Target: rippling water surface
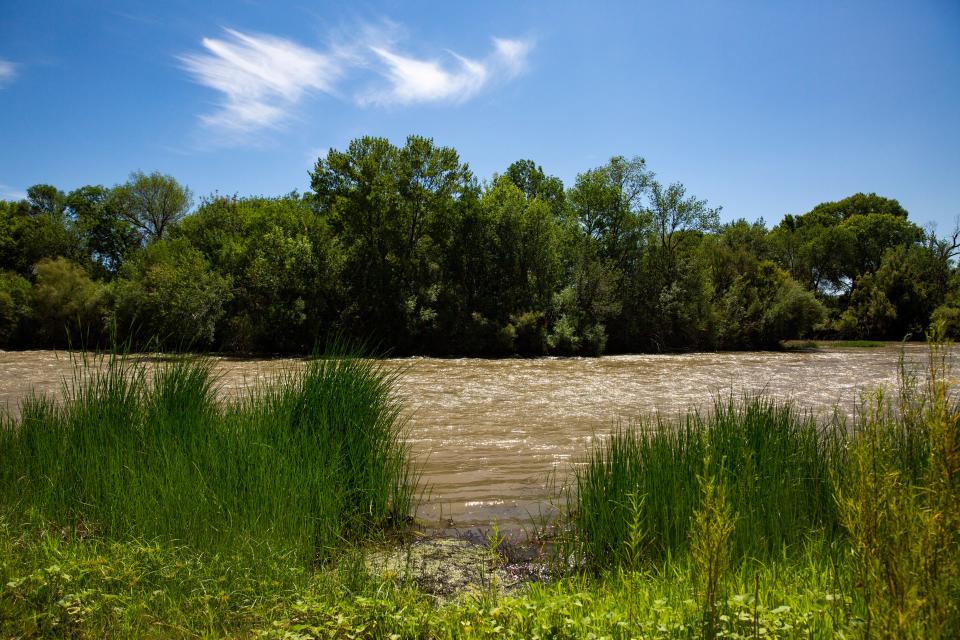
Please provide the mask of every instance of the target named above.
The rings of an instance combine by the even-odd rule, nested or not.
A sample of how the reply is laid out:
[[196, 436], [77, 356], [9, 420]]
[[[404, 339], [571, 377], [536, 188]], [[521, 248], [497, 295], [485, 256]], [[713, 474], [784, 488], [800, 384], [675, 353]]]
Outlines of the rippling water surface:
[[[530, 516], [549, 513], [554, 480], [562, 484], [576, 460], [588, 450], [594, 436], [602, 436], [618, 423], [658, 412], [670, 416], [691, 408], [706, 409], [718, 394], [762, 391], [827, 416], [836, 406], [848, 413], [861, 392], [881, 386], [895, 387], [900, 345], [879, 348], [829, 349], [806, 352], [765, 352], [614, 356], [590, 359], [562, 358], [485, 360], [413, 358], [387, 361], [387, 366], [401, 371], [399, 391], [405, 402], [408, 440], [416, 456], [428, 495], [418, 514], [427, 524], [463, 528], [487, 525], [493, 520], [510, 529], [530, 522]], [[48, 351], [0, 352], [0, 402], [15, 411], [18, 399], [30, 392], [55, 393], [74, 369], [68, 353]], [[283, 371], [302, 366], [302, 359], [216, 359], [223, 395], [232, 396]], [[922, 368], [928, 351], [922, 344], [905, 347], [906, 363]]]

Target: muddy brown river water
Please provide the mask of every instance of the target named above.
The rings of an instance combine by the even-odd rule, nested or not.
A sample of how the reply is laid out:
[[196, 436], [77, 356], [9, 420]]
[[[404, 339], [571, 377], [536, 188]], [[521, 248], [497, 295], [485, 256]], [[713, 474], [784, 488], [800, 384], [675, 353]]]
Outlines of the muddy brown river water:
[[[900, 345], [875, 348], [838, 348], [799, 352], [763, 352], [612, 356], [597, 358], [556, 358], [491, 360], [419, 358], [388, 360], [387, 366], [401, 370], [399, 391], [405, 403], [407, 439], [422, 470], [422, 482], [427, 492], [417, 515], [429, 526], [451, 526], [460, 530], [486, 526], [495, 519], [506, 530], [529, 526], [532, 518], [549, 514], [556, 487], [568, 478], [573, 464], [588, 451], [595, 437], [602, 437], [618, 424], [657, 413], [670, 417], [689, 409], [707, 410], [716, 396], [761, 391], [827, 417], [836, 406], [844, 413], [851, 412], [862, 392], [881, 386], [895, 389]], [[15, 411], [18, 400], [29, 392], [57, 393], [62, 379], [73, 371], [69, 354], [51, 351], [0, 352], [0, 403]], [[217, 358], [222, 393], [230, 397], [289, 368], [302, 366], [302, 360]], [[928, 353], [925, 345], [913, 344], [904, 347], [904, 358], [910, 367], [923, 368]]]

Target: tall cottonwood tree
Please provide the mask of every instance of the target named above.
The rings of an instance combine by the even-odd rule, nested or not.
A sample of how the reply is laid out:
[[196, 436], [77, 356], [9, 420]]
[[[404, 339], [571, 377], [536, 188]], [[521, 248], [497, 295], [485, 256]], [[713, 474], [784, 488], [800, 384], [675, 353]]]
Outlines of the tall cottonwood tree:
[[171, 176], [162, 174], [156, 171], [149, 174], [138, 171], [131, 174], [127, 182], [115, 188], [122, 217], [138, 230], [145, 243], [149, 244], [163, 239], [170, 229], [184, 217], [190, 208], [192, 201], [192, 192], [185, 186], [181, 185]]
[[344, 251], [342, 276], [347, 300], [343, 321], [356, 330], [406, 347], [414, 337], [428, 334], [435, 325], [440, 269], [439, 248], [448, 232], [451, 212], [466, 198], [475, 196], [477, 185], [472, 173], [453, 148], [435, 146], [432, 139], [410, 135], [403, 147], [395, 147], [386, 138], [366, 137], [352, 141], [345, 151], [332, 150], [317, 162], [311, 175], [313, 197], [321, 213], [327, 217]]
[[122, 206], [119, 189], [109, 189], [99, 185], [88, 185], [76, 189], [67, 195], [65, 201], [71, 220], [82, 240], [87, 257], [108, 277], [113, 277], [119, 272], [124, 260], [140, 244], [140, 237], [136, 229], [122, 213]]
[[[638, 266], [645, 251], [650, 218], [644, 206], [654, 177], [643, 158], [615, 156], [606, 164], [579, 174], [568, 195], [573, 224], [569, 269], [570, 283], [558, 299], [558, 322], [565, 331], [568, 327], [587, 341], [579, 347], [594, 352], [602, 351], [606, 342], [608, 323], [618, 324], [625, 300], [629, 300], [635, 287]], [[626, 340], [622, 326], [614, 326], [615, 340]], [[567, 342], [577, 342], [573, 336]]]

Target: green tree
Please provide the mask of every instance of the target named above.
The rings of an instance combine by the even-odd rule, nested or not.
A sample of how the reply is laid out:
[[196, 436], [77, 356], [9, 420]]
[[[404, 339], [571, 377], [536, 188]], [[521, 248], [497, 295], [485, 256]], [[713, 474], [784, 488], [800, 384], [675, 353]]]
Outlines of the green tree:
[[771, 234], [771, 244], [777, 259], [803, 285], [823, 296], [843, 296], [842, 304], [855, 286], [859, 278], [877, 269], [885, 252], [896, 246], [920, 242], [924, 237], [921, 229], [907, 220], [907, 212], [897, 201], [872, 194], [859, 193], [839, 201], [819, 204], [808, 213], [798, 216], [787, 215]]
[[28, 213], [28, 204], [24, 201], [17, 202], [5, 201], [0, 201], [0, 269], [14, 271], [21, 274], [28, 274], [33, 263], [31, 252], [25, 242], [27, 230], [31, 220]]
[[897, 200], [879, 196], [875, 193], [866, 194], [858, 193], [835, 202], [825, 202], [818, 205], [808, 214], [824, 225], [837, 224], [855, 215], [869, 215], [874, 214], [889, 215], [905, 219], [908, 217], [908, 213]]
[[34, 328], [36, 341], [41, 345], [58, 347], [73, 346], [90, 347], [99, 343], [103, 335], [106, 303], [102, 286], [91, 279], [86, 270], [63, 257], [41, 260], [36, 266], [36, 282], [33, 288]]
[[32, 250], [34, 262], [47, 258], [62, 256], [81, 263], [84, 259], [81, 241], [67, 214], [65, 194], [51, 185], [41, 184], [32, 186], [27, 189], [28, 212], [31, 217], [31, 223], [27, 228], [26, 243]]
[[624, 334], [633, 348], [661, 350], [681, 348], [710, 348], [714, 346], [715, 319], [710, 302], [712, 295], [709, 276], [709, 265], [699, 248], [705, 234], [718, 228], [719, 210], [709, 207], [705, 201], [687, 195], [686, 187], [678, 183], [665, 186], [653, 180], [646, 212], [649, 222], [646, 244], [648, 248], [629, 279], [634, 285], [625, 297], [624, 316], [633, 320]]
[[131, 173], [127, 182], [116, 187], [116, 196], [120, 215], [139, 232], [144, 243], [150, 243], [162, 240], [172, 227], [176, 225], [186, 214], [192, 204], [192, 194], [188, 188], [179, 184], [172, 176], [161, 174], [157, 171], [148, 174], [139, 171]]
[[656, 244], [662, 253], [663, 265], [668, 271], [675, 269], [680, 245], [689, 238], [698, 236], [694, 234], [716, 230], [719, 225], [719, 209], [708, 207], [705, 200], [700, 200], [692, 196], [686, 196], [686, 187], [678, 182], [665, 186], [653, 180], [651, 187], [649, 214]]
[[29, 211], [30, 215], [39, 216], [44, 215], [49, 216], [55, 219], [59, 219], [64, 216], [66, 207], [66, 197], [63, 192], [51, 185], [43, 184], [38, 184], [32, 186], [27, 189], [27, 201], [29, 205]]
[[943, 296], [937, 284], [943, 278], [942, 271], [947, 268], [927, 246], [905, 244], [894, 247], [885, 253], [878, 269], [863, 276], [857, 283], [851, 295], [849, 307], [842, 314], [837, 324], [838, 330], [850, 337], [901, 340], [907, 335], [922, 336], [935, 309], [943, 303]]
[[0, 348], [5, 348], [9, 346], [23, 346], [26, 330], [26, 325], [31, 313], [31, 298], [32, 294], [30, 282], [21, 276], [13, 272], [0, 270]]
[[123, 213], [120, 190], [88, 185], [70, 192], [65, 198], [66, 208], [84, 244], [86, 253], [93, 262], [101, 267], [105, 275], [112, 277], [118, 273], [124, 260], [140, 243], [140, 237], [136, 229]]
[[[491, 205], [496, 199], [491, 197], [489, 186], [481, 199], [469, 197], [462, 200], [449, 217], [449, 233], [443, 234], [446, 240], [440, 247], [440, 265], [441, 281], [437, 302], [439, 335], [445, 337], [436, 344], [439, 350], [466, 355], [494, 354], [510, 350], [513, 339], [504, 331], [505, 343], [501, 343], [499, 331], [505, 330], [501, 310], [504, 306], [498, 296], [503, 277], [500, 270], [502, 253], [498, 215], [500, 208]], [[519, 193], [514, 186], [513, 193]]]
[[402, 148], [394, 147], [387, 139], [367, 137], [355, 140], [343, 152], [332, 150], [317, 162], [310, 178], [316, 204], [329, 221], [343, 249], [343, 281], [347, 302], [343, 323], [364, 335], [373, 336], [385, 343], [409, 350], [414, 344], [427, 345], [437, 332], [437, 302], [440, 292], [440, 247], [446, 244], [451, 220], [464, 201], [474, 197], [477, 189], [474, 176], [452, 148], [436, 146], [431, 139], [411, 135]]
[[183, 238], [153, 244], [124, 265], [120, 278], [113, 282], [111, 288], [119, 330], [140, 345], [155, 344], [160, 347], [173, 349], [204, 348], [213, 344], [216, 326], [224, 314], [226, 305], [231, 297], [230, 280], [211, 270], [203, 255]]
[[607, 322], [616, 317], [622, 308], [622, 303], [618, 296], [613, 273], [599, 260], [578, 260], [569, 278], [569, 284], [554, 296], [552, 328], [548, 337], [548, 346], [552, 352], [562, 355], [584, 354], [589, 355], [601, 355], [606, 349], [608, 341]]
[[596, 353], [606, 347], [609, 332], [617, 349], [630, 348], [639, 318], [627, 308], [636, 295], [637, 276], [647, 248], [650, 218], [646, 205], [654, 173], [647, 168], [644, 158], [615, 156], [605, 165], [579, 174], [568, 194], [571, 222], [566, 244], [568, 287], [556, 300], [557, 319], [552, 341], [556, 345], [567, 345], [567, 351], [579, 341], [566, 337], [568, 333], [582, 338], [581, 348]]
[[615, 156], [605, 165], [578, 175], [574, 185], [568, 195], [575, 220], [585, 236], [595, 243], [600, 256], [613, 262], [613, 266], [621, 266], [641, 244], [649, 222], [649, 214], [645, 207], [645, 199], [653, 183], [653, 173], [647, 167], [644, 158], [636, 157], [629, 160], [621, 156]]
[[709, 267], [711, 281], [716, 292], [725, 292], [735, 278], [742, 274], [754, 271], [758, 262], [770, 258], [768, 232], [762, 219], [754, 223], [741, 219], [720, 227], [719, 233], [706, 236], [700, 246]]
[[779, 263], [787, 269], [795, 279], [808, 289], [822, 296], [831, 296], [843, 288], [846, 276], [846, 268], [856, 240], [848, 229], [832, 222], [825, 224], [815, 218], [788, 215], [770, 234], [770, 241], [773, 253]]
[[221, 333], [221, 340], [226, 347], [243, 351], [308, 351], [327, 334], [336, 329], [331, 326], [340, 303], [338, 281], [338, 256], [327, 222], [315, 212], [308, 201], [294, 194], [278, 198], [212, 198], [203, 203], [194, 214], [184, 219], [176, 235], [187, 239], [207, 257], [213, 269], [232, 280], [233, 295]]
[[66, 212], [65, 195], [51, 185], [35, 185], [27, 189], [28, 198], [18, 202], [0, 202], [0, 267], [33, 277], [34, 264], [46, 258], [65, 257], [79, 263], [85, 262], [82, 242]]
[[716, 310], [718, 347], [725, 349], [742, 349], [775, 347], [780, 340], [803, 337], [825, 320], [826, 310], [813, 294], [802, 287], [772, 261], [743, 260], [733, 278], [714, 285], [714, 306]]
[[534, 196], [531, 200], [506, 176], [501, 176], [485, 189], [476, 206], [462, 206], [452, 222], [450, 241], [443, 249], [443, 279], [439, 306], [443, 333], [455, 337], [449, 348], [467, 353], [542, 353], [546, 347], [546, 325], [554, 294], [561, 287], [562, 269], [561, 254], [562, 226], [547, 203]]
[[698, 249], [700, 244], [686, 241], [679, 245], [675, 254], [669, 258], [671, 267], [664, 268], [665, 260], [662, 247], [654, 246], [646, 256], [639, 273], [641, 283], [627, 308], [629, 314], [642, 317], [645, 322], [635, 334], [635, 343], [644, 350], [709, 349], [715, 348], [715, 315], [711, 304], [712, 294], [707, 263]]
[[[563, 216], [566, 206], [566, 198], [562, 181], [554, 176], [547, 176], [541, 167], [531, 160], [520, 160], [511, 164], [503, 175], [520, 189], [528, 200], [538, 199], [548, 205], [553, 212], [558, 218]], [[496, 175], [493, 182], [497, 181]]]
[[844, 268], [846, 277], [854, 281], [860, 277], [879, 268], [884, 254], [893, 247], [917, 244], [923, 240], [924, 236], [923, 230], [903, 217], [884, 213], [872, 213], [868, 214], [856, 214], [847, 218], [841, 223], [855, 240], [849, 256], [850, 262]]

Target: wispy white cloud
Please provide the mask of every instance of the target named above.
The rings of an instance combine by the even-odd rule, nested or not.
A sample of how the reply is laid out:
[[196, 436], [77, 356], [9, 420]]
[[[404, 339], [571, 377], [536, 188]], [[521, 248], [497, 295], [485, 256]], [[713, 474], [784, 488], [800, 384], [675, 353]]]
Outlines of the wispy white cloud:
[[532, 40], [493, 38], [495, 50], [492, 56], [494, 66], [500, 69], [505, 75], [507, 79], [511, 79], [525, 72], [528, 64], [527, 59], [535, 44]]
[[494, 38], [494, 51], [483, 59], [474, 59], [449, 51], [449, 62], [433, 59], [418, 58], [400, 54], [390, 48], [388, 44], [382, 45], [372, 44], [368, 46], [382, 64], [380, 71], [390, 84], [386, 89], [375, 88], [359, 95], [357, 99], [360, 104], [408, 104], [430, 102], [463, 102], [472, 98], [493, 81], [513, 79], [526, 69], [528, 55], [533, 45], [530, 41]]
[[0, 59], [0, 87], [12, 80], [17, 75], [17, 65], [7, 60]]
[[210, 128], [235, 135], [237, 141], [250, 141], [250, 135], [260, 130], [279, 127], [292, 118], [307, 93], [318, 92], [341, 98], [345, 94], [337, 90], [339, 84], [357, 80], [354, 74], [377, 74], [379, 81], [360, 90], [353, 83], [345, 92], [358, 105], [410, 105], [420, 103], [463, 103], [495, 83], [512, 79], [525, 71], [533, 43], [528, 40], [493, 38], [493, 48], [487, 56], [476, 60], [448, 50], [440, 59], [413, 56], [402, 52], [400, 44], [406, 35], [401, 25], [386, 21], [376, 25], [362, 25], [349, 34], [339, 33], [323, 51], [272, 35], [247, 33], [226, 28], [224, 38], [204, 38], [201, 43], [205, 51], [180, 56], [180, 61], [196, 82], [220, 92], [219, 106], [215, 111], [201, 116], [201, 121]]
[[200, 117], [207, 126], [240, 133], [267, 127], [276, 127], [284, 122], [306, 93], [314, 90], [331, 94], [334, 84], [344, 71], [342, 61], [335, 57], [278, 37], [245, 33], [226, 29], [227, 39], [205, 38], [201, 41], [207, 53], [185, 55], [180, 58], [184, 66], [197, 82], [221, 92], [222, 98], [219, 110]]
[[485, 65], [481, 62], [451, 53], [456, 62], [453, 69], [446, 69], [438, 60], [425, 60], [401, 55], [379, 47], [370, 47], [386, 66], [383, 73], [390, 83], [390, 88], [386, 90], [374, 90], [370, 94], [360, 97], [360, 102], [411, 104], [412, 103], [448, 100], [461, 102], [475, 95], [487, 81], [488, 71]]

